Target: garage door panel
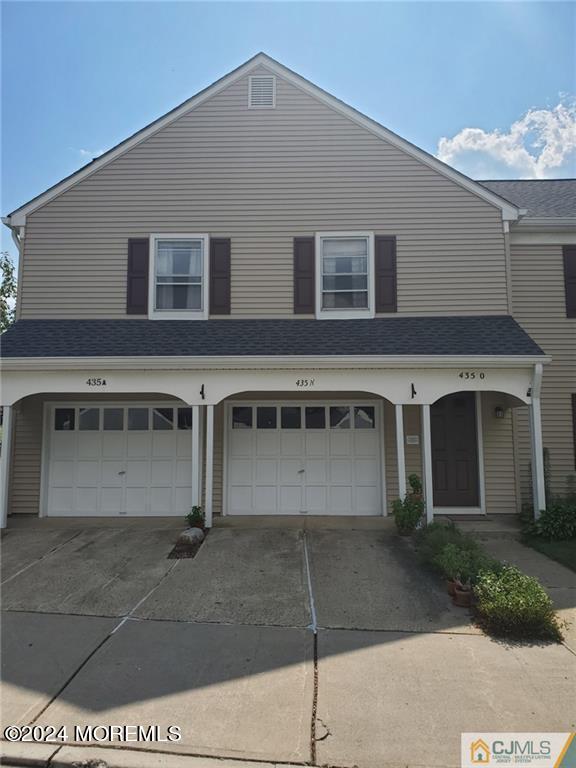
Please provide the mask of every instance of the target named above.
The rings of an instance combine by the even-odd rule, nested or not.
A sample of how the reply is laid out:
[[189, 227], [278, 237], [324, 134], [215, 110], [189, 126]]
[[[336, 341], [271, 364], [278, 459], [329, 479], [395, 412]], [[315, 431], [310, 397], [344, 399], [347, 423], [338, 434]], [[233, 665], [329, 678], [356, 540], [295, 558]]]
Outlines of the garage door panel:
[[237, 514], [249, 514], [253, 512], [253, 490], [252, 486], [248, 486], [230, 485], [230, 512]]
[[124, 469], [124, 463], [118, 459], [109, 460], [103, 460], [101, 466], [101, 478], [103, 486], [113, 486], [122, 487], [124, 483], [123, 477]]
[[77, 462], [76, 473], [76, 483], [78, 486], [89, 487], [98, 487], [100, 483], [100, 462], [93, 460], [81, 460]]
[[327, 451], [327, 432], [306, 432], [305, 437], [305, 456], [325, 456]]
[[349, 515], [354, 503], [353, 500], [353, 489], [349, 486], [340, 486], [338, 487], [331, 487], [329, 493], [329, 512], [332, 514], [345, 515]]
[[246, 484], [247, 481], [251, 483], [252, 473], [252, 459], [241, 459], [235, 458], [229, 462], [229, 481], [234, 484]]
[[304, 451], [304, 433], [300, 431], [281, 430], [280, 435], [280, 452], [282, 456], [301, 456]]
[[76, 454], [76, 443], [77, 433], [73, 432], [59, 431], [61, 432], [53, 432], [51, 453], [54, 458], [73, 458]]
[[376, 430], [356, 430], [354, 433], [354, 451], [357, 456], [365, 455], [366, 456], [373, 456], [377, 454], [379, 445], [378, 435]]
[[77, 455], [82, 458], [100, 458], [102, 454], [102, 433], [87, 431], [78, 433], [77, 450]]
[[78, 486], [76, 490], [76, 501], [75, 508], [79, 514], [95, 515], [98, 513], [99, 503], [99, 489], [96, 487], [86, 487]]
[[56, 460], [51, 463], [50, 472], [50, 485], [57, 487], [70, 487], [74, 484], [75, 476], [75, 462], [67, 460]]
[[280, 455], [280, 436], [278, 432], [271, 430], [257, 430], [256, 435], [256, 452], [258, 456], [267, 455]]
[[329, 451], [331, 456], [344, 456], [349, 457], [353, 449], [353, 434], [348, 430], [341, 429], [337, 430], [332, 430], [329, 434]]
[[367, 484], [365, 483], [374, 484], [378, 482], [380, 473], [379, 470], [379, 464], [374, 458], [360, 458], [355, 460], [354, 465], [356, 483]]
[[380, 496], [379, 489], [374, 486], [357, 486], [355, 489], [355, 493], [354, 504], [359, 514], [374, 514], [374, 510], [379, 503]]
[[325, 514], [327, 510], [327, 490], [326, 486], [317, 486], [309, 485], [305, 487], [305, 508], [308, 514]]
[[347, 485], [351, 483], [353, 475], [351, 463], [350, 459], [331, 459], [329, 463], [329, 478], [331, 483], [338, 485]]
[[[173, 409], [169, 406], [141, 404], [113, 405], [75, 405], [59, 404], [50, 417], [47, 507], [48, 515], [111, 515], [181, 514], [189, 511], [191, 504], [192, 438], [190, 429], [178, 429], [178, 421], [165, 419], [161, 423], [168, 428], [158, 428], [159, 420], [154, 420], [154, 409]], [[190, 420], [179, 423], [190, 427]]]
[[74, 510], [74, 490], [71, 488], [51, 488], [49, 494], [49, 508], [54, 510], [54, 514], [67, 515], [73, 514]]
[[276, 485], [278, 481], [278, 462], [274, 459], [256, 459], [254, 463], [255, 473], [254, 479], [256, 484], [272, 484]]
[[279, 467], [279, 483], [292, 483], [300, 485], [302, 480], [301, 476], [303, 467], [303, 461], [299, 458], [292, 459], [280, 459], [278, 463]]
[[151, 443], [152, 441], [151, 434], [143, 431], [136, 430], [127, 432], [127, 457], [132, 458], [147, 457], [151, 455]]
[[162, 516], [175, 513], [172, 507], [172, 488], [157, 488], [155, 487], [150, 489], [149, 503], [150, 501], [150, 515]]
[[254, 490], [254, 508], [257, 514], [273, 514], [277, 512], [277, 485], [271, 485], [269, 486], [256, 486]]
[[148, 489], [141, 487], [126, 487], [126, 510], [127, 514], [143, 515], [147, 514], [147, 505], [146, 503], [148, 495]]
[[106, 431], [102, 433], [102, 457], [123, 459], [126, 451], [126, 436], [124, 432]]
[[123, 499], [124, 491], [123, 487], [107, 487], [103, 486], [101, 490], [100, 501], [100, 513], [103, 515], [119, 515], [123, 507]]
[[252, 456], [254, 445], [254, 434], [252, 430], [232, 430], [229, 439], [229, 445], [230, 455], [233, 457], [239, 457]]
[[328, 480], [327, 463], [328, 463], [326, 459], [306, 459], [305, 464], [304, 482], [307, 484], [317, 484], [326, 483]]
[[150, 469], [150, 462], [147, 460], [128, 460], [126, 463], [126, 485], [134, 487], [139, 486], [146, 486], [148, 483], [148, 477]]
[[296, 514], [302, 512], [302, 489], [301, 485], [281, 485], [279, 489], [279, 510], [280, 514]]

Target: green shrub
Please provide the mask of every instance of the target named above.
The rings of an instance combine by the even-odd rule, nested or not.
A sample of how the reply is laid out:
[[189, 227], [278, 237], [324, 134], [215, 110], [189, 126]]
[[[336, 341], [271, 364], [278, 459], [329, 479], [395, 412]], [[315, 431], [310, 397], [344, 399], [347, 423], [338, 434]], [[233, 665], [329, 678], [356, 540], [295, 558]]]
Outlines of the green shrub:
[[422, 483], [419, 476], [413, 473], [408, 476], [408, 483], [411, 489], [411, 494], [421, 495], [423, 490]]
[[423, 500], [411, 494], [407, 494], [404, 500], [400, 499], [395, 499], [392, 506], [395, 522], [399, 533], [404, 534], [412, 533], [416, 528], [422, 517], [424, 508]]
[[204, 514], [201, 506], [193, 506], [190, 511], [185, 518], [190, 528], [191, 527], [204, 527]]
[[466, 548], [454, 543], [448, 543], [443, 548], [433, 559], [433, 564], [448, 579], [459, 581], [463, 584], [475, 584], [484, 572], [497, 572], [502, 568], [499, 562], [487, 556], [481, 548], [474, 542], [474, 546]]
[[499, 572], [485, 571], [480, 574], [474, 589], [477, 600], [476, 613], [482, 625], [490, 634], [524, 640], [534, 640], [543, 639], [561, 641], [562, 635], [552, 602], [539, 582], [535, 579], [524, 574], [515, 567], [503, 566]]
[[456, 544], [459, 548], [468, 549], [477, 548], [478, 546], [474, 540], [467, 536], [463, 535], [452, 521], [444, 522], [437, 521], [431, 523], [416, 533], [415, 542], [417, 550], [421, 559], [428, 564], [434, 565], [434, 559], [443, 549], [448, 544]]
[[541, 514], [538, 520], [533, 522], [530, 533], [551, 541], [562, 541], [571, 539], [576, 537], [576, 500], [554, 498], [548, 505], [546, 509]]

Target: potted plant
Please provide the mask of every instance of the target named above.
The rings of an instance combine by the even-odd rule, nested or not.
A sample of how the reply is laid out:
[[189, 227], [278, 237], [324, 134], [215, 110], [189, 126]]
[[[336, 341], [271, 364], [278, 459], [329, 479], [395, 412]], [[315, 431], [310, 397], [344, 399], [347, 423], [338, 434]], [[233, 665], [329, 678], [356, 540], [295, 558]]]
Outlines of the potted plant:
[[186, 520], [190, 528], [199, 528], [203, 530], [205, 529], [204, 514], [201, 506], [196, 505], [191, 508], [191, 510], [186, 516]]
[[410, 487], [411, 491], [410, 495], [414, 498], [422, 500], [423, 496], [422, 483], [418, 475], [413, 473], [408, 476], [408, 483]]
[[410, 535], [417, 527], [422, 517], [424, 506], [422, 499], [416, 497], [412, 494], [407, 494], [403, 500], [398, 498], [393, 503], [392, 508], [394, 517], [398, 532], [402, 535]]

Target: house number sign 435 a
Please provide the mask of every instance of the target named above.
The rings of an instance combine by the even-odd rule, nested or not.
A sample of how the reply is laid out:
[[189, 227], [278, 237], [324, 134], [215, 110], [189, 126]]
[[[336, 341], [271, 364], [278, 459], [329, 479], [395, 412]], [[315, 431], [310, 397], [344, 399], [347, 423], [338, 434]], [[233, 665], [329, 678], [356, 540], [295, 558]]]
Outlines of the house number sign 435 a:
[[107, 382], [105, 378], [99, 377], [89, 377], [85, 382], [88, 386], [95, 387], [99, 387], [106, 386]]
[[469, 380], [479, 379], [481, 380], [485, 379], [485, 372], [481, 371], [461, 371], [458, 375], [460, 379]]

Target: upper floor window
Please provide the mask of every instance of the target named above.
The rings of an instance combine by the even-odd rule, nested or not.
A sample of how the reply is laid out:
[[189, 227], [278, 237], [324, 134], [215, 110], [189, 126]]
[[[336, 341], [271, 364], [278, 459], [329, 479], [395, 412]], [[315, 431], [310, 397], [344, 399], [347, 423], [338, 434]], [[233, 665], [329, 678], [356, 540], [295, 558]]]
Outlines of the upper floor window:
[[151, 235], [150, 252], [150, 276], [149, 316], [157, 318], [176, 319], [205, 319], [208, 315], [208, 297], [207, 293], [209, 246], [208, 235], [181, 234]]
[[374, 317], [374, 233], [355, 232], [316, 233], [316, 315], [321, 318]]

